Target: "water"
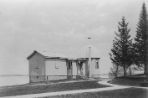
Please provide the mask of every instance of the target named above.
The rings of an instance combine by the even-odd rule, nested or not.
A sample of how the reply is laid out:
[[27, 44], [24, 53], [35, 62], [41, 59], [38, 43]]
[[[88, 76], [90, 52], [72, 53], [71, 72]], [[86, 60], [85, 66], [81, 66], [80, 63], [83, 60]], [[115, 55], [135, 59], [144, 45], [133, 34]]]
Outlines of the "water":
[[18, 85], [29, 83], [29, 76], [25, 75], [3, 75], [5, 76], [0, 76], [0, 86], [5, 86]]

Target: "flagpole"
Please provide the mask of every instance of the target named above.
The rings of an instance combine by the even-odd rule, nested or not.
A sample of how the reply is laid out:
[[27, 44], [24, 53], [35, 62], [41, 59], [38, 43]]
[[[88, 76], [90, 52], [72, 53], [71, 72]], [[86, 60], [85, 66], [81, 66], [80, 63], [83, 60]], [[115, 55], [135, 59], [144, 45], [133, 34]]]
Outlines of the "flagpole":
[[[91, 77], [91, 44], [88, 48], [88, 66], [89, 68], [88, 67], [89, 71], [89, 77]], [[89, 42], [90, 42], [91, 38], [92, 37], [88, 37]]]

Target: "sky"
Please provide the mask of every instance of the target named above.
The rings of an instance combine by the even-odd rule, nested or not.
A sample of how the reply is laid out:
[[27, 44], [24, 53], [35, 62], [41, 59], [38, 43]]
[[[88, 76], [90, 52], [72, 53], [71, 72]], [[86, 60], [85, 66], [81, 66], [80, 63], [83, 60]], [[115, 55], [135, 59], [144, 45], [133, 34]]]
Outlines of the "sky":
[[[129, 26], [131, 30], [130, 34], [134, 37], [136, 33], [136, 28], [143, 1], [148, 6], [147, 0], [0, 0], [0, 74], [28, 74], [28, 62], [26, 58], [35, 50], [42, 51], [47, 51], [53, 54], [59, 55], [59, 56], [63, 55], [69, 57], [78, 57], [87, 56], [87, 48], [90, 44], [92, 47], [92, 56], [96, 56], [101, 58], [100, 61], [100, 73], [105, 73], [109, 72], [110, 68], [112, 65], [109, 56], [110, 49], [112, 48], [112, 42], [115, 36], [115, 31], [117, 31], [118, 22], [121, 20], [122, 16], [125, 16], [126, 20], [129, 22]], [[86, 38], [90, 37], [93, 39], [89, 40]]]

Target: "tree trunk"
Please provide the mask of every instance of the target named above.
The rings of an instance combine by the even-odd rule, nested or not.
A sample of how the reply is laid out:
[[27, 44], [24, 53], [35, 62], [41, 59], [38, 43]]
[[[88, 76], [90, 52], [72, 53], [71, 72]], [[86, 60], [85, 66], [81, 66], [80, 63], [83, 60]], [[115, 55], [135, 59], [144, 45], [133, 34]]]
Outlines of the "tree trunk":
[[146, 76], [147, 72], [147, 66], [148, 65], [144, 64], [144, 73]]
[[[146, 57], [145, 70], [146, 79], [148, 82], [148, 35], [147, 33], [146, 46]], [[148, 29], [147, 32], [148, 34]]]
[[124, 72], [124, 77], [126, 77], [127, 76], [126, 71], [126, 66], [125, 65], [123, 66]]
[[148, 63], [147, 59], [148, 55], [148, 51], [147, 48], [145, 54], [146, 54], [145, 58], [146, 57], [144, 61], [144, 74], [146, 77], [147, 82], [148, 80]]
[[116, 71], [115, 75], [116, 73], [116, 77], [118, 77], [118, 64], [116, 70]]
[[130, 65], [129, 70], [129, 74], [131, 77], [132, 73], [132, 69]]

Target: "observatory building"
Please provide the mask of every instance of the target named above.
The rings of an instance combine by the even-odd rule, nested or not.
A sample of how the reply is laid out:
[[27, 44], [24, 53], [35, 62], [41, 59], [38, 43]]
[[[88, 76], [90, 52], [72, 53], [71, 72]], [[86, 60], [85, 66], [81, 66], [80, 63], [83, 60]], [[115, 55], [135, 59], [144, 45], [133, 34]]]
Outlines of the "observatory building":
[[99, 71], [99, 62], [100, 58], [96, 57], [86, 58], [87, 57], [81, 58], [69, 58], [63, 57], [51, 56], [45, 53], [44, 53], [37, 51], [33, 51], [27, 58], [29, 62], [29, 78], [30, 82], [34, 82], [49, 81], [55, 80], [68, 79], [84, 78], [95, 77], [98, 75]]

